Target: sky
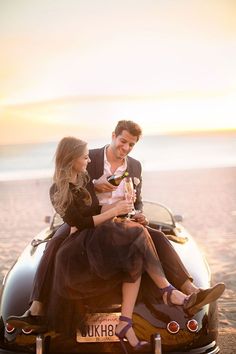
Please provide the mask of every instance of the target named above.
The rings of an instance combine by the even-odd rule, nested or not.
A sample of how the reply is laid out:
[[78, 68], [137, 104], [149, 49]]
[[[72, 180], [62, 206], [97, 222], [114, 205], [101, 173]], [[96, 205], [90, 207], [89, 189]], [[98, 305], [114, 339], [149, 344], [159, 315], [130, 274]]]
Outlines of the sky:
[[110, 133], [119, 119], [132, 119], [142, 126], [145, 134], [170, 133], [185, 131], [219, 130], [236, 129], [236, 0], [35, 0], [0, 0], [0, 144], [55, 140], [65, 135], [75, 134], [84, 138], [105, 136]]

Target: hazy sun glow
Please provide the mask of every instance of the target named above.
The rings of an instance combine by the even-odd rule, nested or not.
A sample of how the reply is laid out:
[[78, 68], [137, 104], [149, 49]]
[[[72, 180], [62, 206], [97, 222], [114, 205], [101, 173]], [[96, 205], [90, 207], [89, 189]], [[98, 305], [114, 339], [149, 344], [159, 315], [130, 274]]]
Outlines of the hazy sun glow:
[[117, 120], [123, 118], [133, 119], [143, 126], [145, 134], [194, 130], [213, 130], [236, 129], [236, 20], [236, 4], [234, 0], [180, 0], [176, 2], [170, 1], [123, 1], [61, 0], [54, 3], [45, 0], [37, 1], [24, 0], [13, 2], [2, 0], [0, 7], [0, 39], [1, 43], [0, 74], [0, 143], [22, 142], [56, 139], [62, 135], [75, 133], [93, 136], [105, 135], [111, 132]]

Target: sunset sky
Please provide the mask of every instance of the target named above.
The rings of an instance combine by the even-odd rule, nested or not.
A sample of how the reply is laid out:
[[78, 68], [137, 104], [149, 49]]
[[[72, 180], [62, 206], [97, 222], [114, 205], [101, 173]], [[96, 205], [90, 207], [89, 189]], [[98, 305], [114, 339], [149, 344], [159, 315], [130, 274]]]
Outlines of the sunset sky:
[[111, 132], [118, 119], [131, 119], [141, 124], [145, 134], [149, 134], [195, 130], [207, 130], [236, 129], [236, 0], [67, 0], [0, 0], [0, 41], [1, 45], [0, 66], [0, 144], [54, 140], [64, 135], [73, 134], [83, 137], [104, 136]]

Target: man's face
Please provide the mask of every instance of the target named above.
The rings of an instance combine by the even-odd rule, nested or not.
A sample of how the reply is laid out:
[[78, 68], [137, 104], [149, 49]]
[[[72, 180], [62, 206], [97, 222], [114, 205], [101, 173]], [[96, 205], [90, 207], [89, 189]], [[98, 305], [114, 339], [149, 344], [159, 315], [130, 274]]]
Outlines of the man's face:
[[127, 130], [123, 130], [121, 134], [117, 136], [116, 136], [114, 132], [112, 134], [112, 141], [110, 145], [111, 149], [112, 149], [113, 153], [117, 159], [124, 159], [124, 157], [128, 155], [132, 150], [137, 141], [137, 136], [134, 136], [130, 134]]

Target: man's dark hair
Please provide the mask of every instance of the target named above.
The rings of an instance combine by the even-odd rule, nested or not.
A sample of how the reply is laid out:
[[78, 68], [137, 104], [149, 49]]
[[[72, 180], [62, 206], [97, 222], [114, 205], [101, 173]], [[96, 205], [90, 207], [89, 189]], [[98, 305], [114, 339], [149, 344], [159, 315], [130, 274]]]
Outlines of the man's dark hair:
[[121, 134], [125, 130], [129, 132], [132, 135], [137, 137], [137, 141], [138, 141], [142, 134], [142, 131], [140, 126], [136, 123], [132, 121], [128, 120], [121, 120], [119, 121], [118, 121], [117, 125], [114, 131], [115, 135], [117, 136]]

